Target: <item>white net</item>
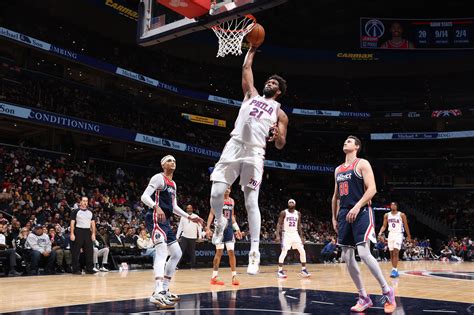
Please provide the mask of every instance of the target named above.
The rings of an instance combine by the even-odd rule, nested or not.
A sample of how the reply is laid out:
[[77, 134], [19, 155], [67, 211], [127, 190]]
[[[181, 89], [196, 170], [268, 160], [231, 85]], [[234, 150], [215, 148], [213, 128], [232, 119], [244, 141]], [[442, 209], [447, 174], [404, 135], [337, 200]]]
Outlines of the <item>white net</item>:
[[250, 15], [247, 15], [243, 17], [231, 20], [221, 23], [212, 27], [212, 29], [218, 38], [219, 47], [218, 50], [217, 57], [225, 57], [227, 54], [240, 55], [242, 54], [242, 42], [244, 38], [253, 28], [256, 24], [256, 21], [254, 17]]

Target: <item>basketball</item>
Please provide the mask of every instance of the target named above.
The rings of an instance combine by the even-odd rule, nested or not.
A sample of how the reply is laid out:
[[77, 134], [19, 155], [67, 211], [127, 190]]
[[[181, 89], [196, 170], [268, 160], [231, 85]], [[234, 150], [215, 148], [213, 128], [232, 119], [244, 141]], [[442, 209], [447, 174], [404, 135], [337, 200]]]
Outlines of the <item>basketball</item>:
[[261, 25], [257, 23], [249, 34], [246, 35], [246, 39], [252, 46], [256, 46], [256, 47], [260, 46], [263, 42], [265, 37], [265, 30], [262, 25]]

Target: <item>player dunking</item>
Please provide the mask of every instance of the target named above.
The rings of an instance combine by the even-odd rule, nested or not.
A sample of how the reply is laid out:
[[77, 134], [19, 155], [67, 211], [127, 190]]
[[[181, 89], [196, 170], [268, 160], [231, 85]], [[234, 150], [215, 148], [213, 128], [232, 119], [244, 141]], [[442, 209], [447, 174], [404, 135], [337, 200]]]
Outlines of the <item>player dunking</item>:
[[356, 304], [350, 310], [354, 312], [362, 312], [373, 305], [363, 285], [359, 267], [355, 258], [355, 247], [357, 247], [359, 256], [382, 287], [384, 309], [386, 313], [392, 313], [396, 307], [395, 297], [393, 289], [389, 287], [376, 260], [370, 253], [369, 239], [375, 243], [373, 211], [370, 206], [370, 201], [376, 193], [376, 186], [373, 172], [370, 164], [367, 160], [357, 158], [357, 154], [361, 148], [361, 141], [356, 136], [349, 136], [344, 143], [343, 150], [346, 155], [344, 163], [335, 169], [335, 186], [332, 201], [332, 216], [333, 226], [338, 235], [338, 243], [342, 248], [342, 257], [346, 263], [350, 275], [359, 292], [359, 298]]
[[[224, 197], [223, 215], [228, 221], [227, 227], [225, 229], [222, 243], [216, 245], [216, 254], [213, 261], [213, 271], [210, 283], [214, 285], [224, 285], [224, 282], [218, 278], [218, 271], [222, 255], [223, 256], [224, 244], [227, 250], [229, 258], [229, 262], [232, 274], [232, 285], [239, 285], [240, 283], [237, 277], [236, 264], [236, 259], [234, 250], [235, 242], [234, 234], [237, 239], [242, 239], [242, 234], [235, 218], [235, 202], [230, 196], [231, 188], [229, 187], [226, 191]], [[207, 219], [206, 236], [210, 239], [212, 232], [210, 228], [211, 224], [214, 220], [214, 211], [212, 208]]]
[[409, 229], [407, 220], [406, 215], [398, 210], [398, 202], [392, 202], [390, 206], [392, 212], [384, 214], [384, 219], [383, 224], [378, 235], [381, 236], [384, 232], [388, 226], [389, 233], [388, 240], [388, 248], [389, 248], [392, 266], [392, 269], [390, 277], [394, 278], [399, 277], [398, 269], [397, 269], [399, 258], [399, 252], [401, 248], [403, 241], [403, 233], [405, 230], [407, 234], [407, 238], [411, 243], [411, 234]]
[[[170, 225], [170, 218], [173, 213], [197, 223], [203, 224], [205, 222], [199, 217], [191, 216], [181, 209], [177, 204], [176, 183], [172, 180], [176, 166], [176, 159], [172, 156], [168, 155], [161, 159], [162, 172], [153, 176], [141, 197], [142, 202], [147, 205], [150, 209], [146, 214], [145, 221], [147, 229], [151, 235], [155, 250], [155, 256], [153, 265], [155, 281], [155, 290], [150, 298], [150, 302], [154, 303], [161, 308], [173, 308], [176, 303], [180, 299], [177, 295], [170, 293], [169, 288], [170, 281], [175, 272], [178, 263], [182, 255], [180, 247], [176, 240], [176, 236]], [[170, 257], [166, 263], [168, 252]], [[154, 195], [155, 201], [150, 197]]]
[[287, 278], [287, 276], [283, 270], [283, 264], [288, 251], [293, 248], [298, 250], [300, 257], [301, 267], [302, 265], [301, 276], [306, 278], [312, 275], [306, 270], [306, 253], [303, 244], [303, 235], [301, 225], [301, 216], [300, 212], [296, 210], [296, 203], [294, 199], [290, 199], [288, 202], [288, 208], [284, 210], [280, 213], [276, 231], [276, 242], [280, 242], [280, 232], [281, 234], [281, 253], [279, 257], [279, 266], [277, 274], [278, 278]]
[[273, 75], [266, 80], [262, 96], [259, 95], [254, 85], [252, 66], [257, 47], [252, 46], [247, 53], [243, 66], [242, 77], [242, 86], [244, 97], [233, 131], [211, 176], [212, 183], [210, 206], [215, 210], [216, 226], [212, 241], [215, 245], [222, 243], [223, 233], [228, 221], [222, 214], [224, 203], [224, 194], [228, 186], [232, 185], [240, 175], [240, 184], [243, 189], [248, 218], [251, 241], [247, 274], [257, 274], [260, 260], [259, 246], [261, 225], [261, 217], [258, 202], [259, 190], [263, 175], [265, 149], [267, 140], [275, 142], [276, 148], [281, 149], [285, 146], [288, 122], [288, 118], [276, 100], [286, 92], [286, 81], [279, 76]]

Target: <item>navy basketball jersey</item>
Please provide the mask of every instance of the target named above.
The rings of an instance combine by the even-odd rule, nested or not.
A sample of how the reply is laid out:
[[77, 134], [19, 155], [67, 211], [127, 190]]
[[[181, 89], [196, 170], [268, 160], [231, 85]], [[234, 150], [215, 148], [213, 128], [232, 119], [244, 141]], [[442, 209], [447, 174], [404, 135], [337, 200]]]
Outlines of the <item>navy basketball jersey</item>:
[[224, 217], [229, 220], [229, 222], [227, 226], [232, 226], [232, 217], [234, 206], [234, 201], [231, 197], [229, 200], [226, 200], [224, 201], [223, 212]]
[[158, 199], [158, 205], [164, 212], [167, 219], [172, 216], [173, 212], [173, 203], [176, 196], [176, 185], [174, 181], [170, 180], [165, 176], [161, 173], [164, 180], [164, 186], [162, 190], [157, 189], [155, 192], [155, 196], [154, 200], [156, 204]]
[[361, 175], [356, 173], [356, 168], [357, 164], [360, 160], [358, 157], [351, 165], [347, 166], [341, 164], [336, 170], [336, 178], [338, 193], [340, 200], [340, 208], [351, 209], [362, 197], [365, 191], [364, 181]]

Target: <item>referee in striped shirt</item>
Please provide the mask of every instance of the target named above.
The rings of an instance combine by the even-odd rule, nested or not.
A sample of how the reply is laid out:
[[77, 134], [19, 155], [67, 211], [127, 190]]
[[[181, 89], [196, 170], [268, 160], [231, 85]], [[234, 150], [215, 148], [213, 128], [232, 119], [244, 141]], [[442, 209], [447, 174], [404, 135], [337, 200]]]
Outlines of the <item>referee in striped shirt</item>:
[[93, 269], [93, 243], [96, 239], [96, 230], [95, 217], [91, 210], [88, 207], [88, 198], [82, 196], [79, 207], [72, 212], [70, 226], [70, 238], [73, 243], [72, 246], [72, 260], [73, 274], [81, 274], [80, 261], [80, 254], [82, 249], [85, 257], [86, 265], [86, 274], [92, 274], [96, 273]]

